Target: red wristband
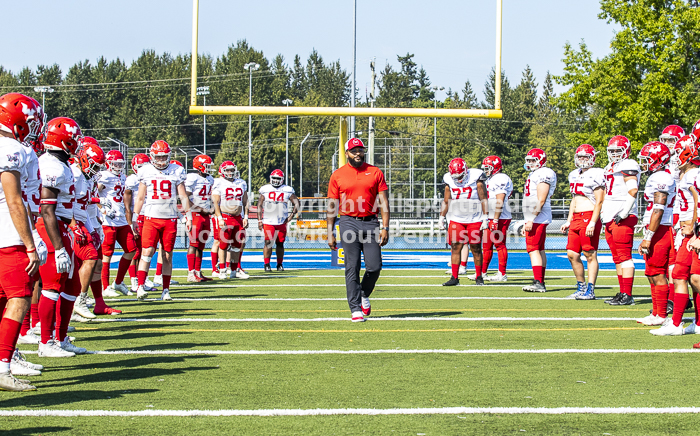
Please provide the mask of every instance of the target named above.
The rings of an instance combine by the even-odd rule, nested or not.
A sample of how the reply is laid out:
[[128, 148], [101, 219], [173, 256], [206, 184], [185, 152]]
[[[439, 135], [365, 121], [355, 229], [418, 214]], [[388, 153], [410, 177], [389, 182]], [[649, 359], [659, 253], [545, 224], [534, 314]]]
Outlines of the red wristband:
[[31, 250], [29, 249], [26, 250], [26, 253], [29, 253], [36, 252], [36, 248], [32, 249]]

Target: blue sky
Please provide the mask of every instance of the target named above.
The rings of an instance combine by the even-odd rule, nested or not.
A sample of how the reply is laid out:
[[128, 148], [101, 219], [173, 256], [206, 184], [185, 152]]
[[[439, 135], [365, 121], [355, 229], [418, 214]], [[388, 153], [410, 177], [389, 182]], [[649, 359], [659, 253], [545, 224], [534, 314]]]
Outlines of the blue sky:
[[[94, 62], [101, 54], [110, 59], [118, 57], [129, 62], [139, 56], [143, 49], [153, 49], [158, 52], [187, 53], [191, 50], [192, 0], [122, 0], [118, 1], [70, 0], [34, 0], [30, 9], [25, 2], [6, 2], [3, 6], [4, 17], [29, 17], [35, 25], [29, 33], [15, 31], [28, 26], [7, 27], [3, 37], [2, 66], [16, 72], [24, 66], [58, 63], [64, 71], [75, 62], [87, 59]], [[416, 62], [426, 69], [434, 85], [460, 90], [468, 79], [480, 96], [488, 73], [495, 63], [495, 0], [432, 1], [402, 0], [358, 0], [357, 86], [363, 99], [370, 80], [369, 61], [375, 57], [380, 70], [388, 62], [396, 66], [396, 54], [414, 53]], [[245, 39], [270, 59], [280, 52], [289, 64], [298, 53], [304, 61], [314, 47], [326, 61], [337, 60], [350, 72], [352, 64], [352, 0], [241, 1], [200, 0], [200, 28], [199, 51], [217, 56], [238, 40]], [[540, 85], [547, 71], [557, 74], [562, 72], [563, 45], [568, 41], [576, 45], [583, 38], [597, 58], [610, 52], [609, 44], [615, 29], [597, 17], [599, 5], [597, 0], [504, 0], [503, 33], [503, 67], [512, 83], [518, 81], [525, 66], [530, 64]]]

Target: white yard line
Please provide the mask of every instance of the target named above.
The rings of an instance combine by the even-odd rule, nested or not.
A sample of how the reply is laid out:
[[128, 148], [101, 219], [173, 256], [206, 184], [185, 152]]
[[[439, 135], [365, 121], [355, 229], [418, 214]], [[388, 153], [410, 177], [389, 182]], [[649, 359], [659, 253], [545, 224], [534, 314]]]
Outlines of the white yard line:
[[105, 416], [116, 417], [181, 417], [204, 416], [220, 417], [231, 416], [321, 416], [344, 415], [412, 415], [507, 414], [544, 414], [549, 415], [572, 414], [691, 414], [700, 413], [700, 408], [694, 407], [563, 407], [556, 408], [531, 407], [446, 407], [442, 408], [404, 408], [382, 409], [265, 409], [239, 410], [164, 410], [150, 409], [134, 411], [99, 410], [56, 410], [44, 409], [22, 410], [0, 410], [0, 416], [11, 417], [101, 417]]
[[[295, 288], [316, 288], [339, 287], [345, 287], [345, 283], [329, 284], [286, 284], [230, 284], [212, 285], [212, 287], [221, 288], [267, 288], [272, 287]], [[408, 283], [404, 284], [386, 283], [379, 283], [375, 286], [382, 288], [387, 287], [399, 287], [403, 288], [410, 287], [444, 287], [440, 283], [426, 283], [422, 284]], [[450, 288], [468, 288], [477, 287], [483, 289], [508, 287], [511, 288], [522, 288], [525, 284], [497, 284], [489, 285], [461, 284]], [[555, 289], [567, 288], [575, 290], [575, 284], [566, 284], [564, 285], [548, 285], [548, 289]], [[615, 288], [618, 286], [612, 285], [598, 285], [595, 289], [606, 289]], [[197, 283], [181, 284], [177, 286], [199, 287]], [[633, 288], [644, 288], [649, 289], [649, 285], [634, 285]], [[240, 283], [242, 279], [233, 279]]]
[[[423, 300], [551, 300], [574, 301], [566, 297], [490, 297], [468, 296], [462, 296], [458, 297], [372, 297], [371, 301], [400, 301]], [[201, 298], [189, 298], [173, 297], [173, 301], [180, 301], [185, 302], [200, 301], [204, 302], [211, 301], [347, 301], [347, 298], [260, 298], [256, 297], [246, 298], [225, 298], [221, 297]], [[118, 298], [116, 299], [105, 299], [105, 301], [114, 302], [128, 302], [139, 301], [134, 298]], [[650, 297], [637, 297], [637, 302], [650, 300]], [[162, 300], [154, 298], [144, 300], [150, 302], [157, 302]], [[159, 291], [152, 294], [159, 294]], [[596, 300], [601, 300], [604, 298], [599, 298]]]
[[[633, 321], [637, 318], [629, 317], [519, 317], [437, 317], [433, 316], [425, 317], [369, 317], [364, 319], [370, 321]], [[144, 323], [173, 322], [320, 322], [339, 321], [346, 322], [351, 318], [347, 317], [329, 317], [325, 318], [99, 318], [90, 322], [95, 323], [134, 322]]]

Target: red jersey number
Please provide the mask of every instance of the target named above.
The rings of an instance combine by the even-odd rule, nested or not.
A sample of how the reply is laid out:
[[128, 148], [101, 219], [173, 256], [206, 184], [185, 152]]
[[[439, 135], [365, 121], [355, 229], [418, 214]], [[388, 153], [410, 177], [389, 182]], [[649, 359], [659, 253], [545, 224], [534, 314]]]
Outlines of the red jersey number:
[[227, 201], [236, 200], [241, 200], [243, 195], [243, 190], [240, 188], [232, 188], [228, 187], [226, 191], [225, 197]]
[[[62, 203], [62, 205], [66, 210], [74, 208], [73, 207], [73, 203], [71, 202], [67, 203]], [[75, 186], [73, 185], [71, 185], [69, 189], [69, 195], [72, 197], [74, 197], [75, 191]]]
[[[152, 199], [156, 200], [161, 199], [172, 199], [172, 183], [168, 180], [152, 180], [153, 188], [153, 194]], [[159, 188], [160, 190], [160, 196], [159, 193]]]
[[606, 178], [607, 191], [607, 195], [612, 195], [612, 190], [614, 182], [614, 176], [613, 174], [609, 174], [605, 176]]
[[201, 199], [205, 200], [209, 199], [208, 198], [211, 194], [212, 186], [210, 185], [203, 185], [198, 194], [199, 195]]
[[570, 183], [570, 192], [574, 195], [579, 195], [583, 196], [584, 194], [581, 189], [585, 185], [582, 183]]
[[119, 203], [123, 202], [123, 193], [124, 189], [125, 188], [120, 185], [115, 185], [114, 190], [115, 190], [115, 194], [113, 197], [114, 202]]
[[279, 202], [284, 201], [284, 192], [280, 192], [277, 196], [275, 192], [271, 192], [268, 194], [268, 198], [272, 201], [274, 201]]
[[473, 190], [471, 187], [466, 187], [462, 188], [458, 188], [454, 189], [454, 188], [451, 190], [455, 200], [459, 199], [462, 193], [467, 193], [466, 196], [467, 199], [471, 198]]

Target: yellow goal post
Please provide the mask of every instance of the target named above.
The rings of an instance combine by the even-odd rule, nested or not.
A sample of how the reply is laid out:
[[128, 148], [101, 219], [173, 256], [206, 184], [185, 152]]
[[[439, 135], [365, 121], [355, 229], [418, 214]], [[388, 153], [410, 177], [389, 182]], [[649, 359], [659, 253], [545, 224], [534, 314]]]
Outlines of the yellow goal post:
[[345, 152], [343, 148], [348, 138], [347, 117], [352, 116], [371, 117], [419, 117], [442, 118], [502, 118], [501, 101], [501, 65], [502, 43], [502, 0], [496, 0], [496, 35], [495, 100], [494, 109], [445, 109], [423, 108], [378, 108], [356, 107], [310, 107], [288, 106], [201, 106], [197, 105], [197, 72], [198, 48], [199, 0], [193, 0], [193, 13], [191, 75], [191, 89], [189, 113], [193, 115], [265, 115], [298, 116], [340, 116], [339, 166], [345, 165]]

